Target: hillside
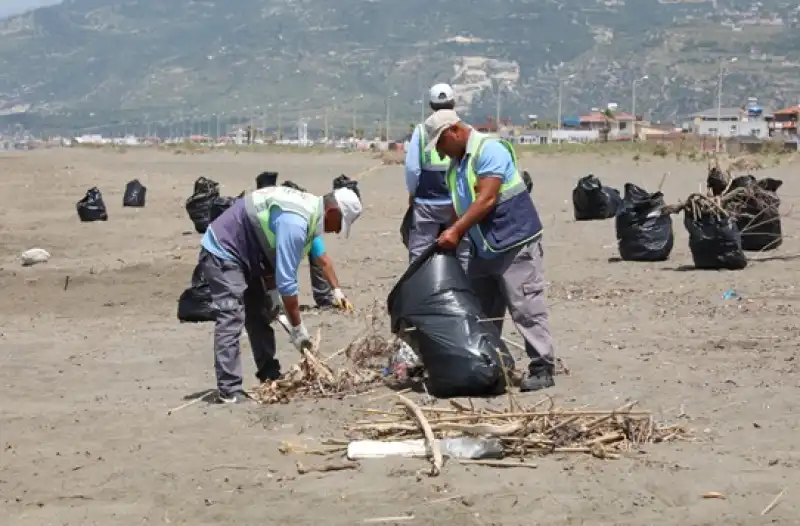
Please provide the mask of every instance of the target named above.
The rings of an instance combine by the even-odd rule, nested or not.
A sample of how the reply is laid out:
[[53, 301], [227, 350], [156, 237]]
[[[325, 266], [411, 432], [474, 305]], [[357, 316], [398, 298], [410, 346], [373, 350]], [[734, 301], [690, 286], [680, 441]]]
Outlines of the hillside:
[[333, 3], [320, 0], [71, 0], [0, 22], [0, 109], [53, 125], [89, 126], [100, 123], [172, 122], [179, 120], [209, 121], [211, 114], [250, 115], [270, 126], [305, 118], [316, 119], [309, 127], [320, 127], [326, 107], [331, 124], [348, 124], [354, 111], [366, 127], [385, 116], [385, 99], [392, 92], [392, 115], [398, 129], [419, 116], [422, 91], [435, 80], [454, 83], [463, 109], [478, 119], [496, 112], [492, 84], [506, 80], [502, 114], [518, 119], [527, 114], [556, 116], [559, 78], [575, 75], [564, 87], [563, 114], [572, 114], [612, 101], [629, 108], [632, 80], [647, 74], [650, 78], [637, 87], [637, 108], [663, 120], [715, 105], [720, 58], [738, 57], [725, 81], [723, 105], [734, 105], [753, 95], [766, 107], [800, 102], [800, 49], [799, 6], [785, 0], [717, 0], [712, 2], [672, 0], [439, 0], [434, 11], [429, 1], [343, 0]]

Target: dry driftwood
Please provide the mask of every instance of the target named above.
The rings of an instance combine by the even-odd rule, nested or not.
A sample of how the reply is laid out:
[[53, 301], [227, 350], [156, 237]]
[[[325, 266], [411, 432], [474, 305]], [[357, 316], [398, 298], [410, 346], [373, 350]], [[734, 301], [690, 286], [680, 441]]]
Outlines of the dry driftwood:
[[296, 464], [297, 474], [322, 473], [334, 471], [355, 470], [359, 468], [358, 463], [347, 463], [343, 462], [333, 463], [334, 462], [311, 466], [305, 466], [299, 460]]
[[631, 402], [613, 410], [569, 410], [552, 407], [543, 411], [540, 407], [553, 400], [545, 399], [530, 408], [521, 407], [519, 401], [515, 400], [508, 411], [481, 410], [452, 401], [449, 407], [417, 407], [422, 416], [415, 416], [412, 422], [405, 411], [368, 409], [361, 410], [371, 417], [358, 421], [347, 428], [348, 437], [355, 439], [399, 440], [420, 437], [420, 422], [424, 421], [431, 433], [424, 433], [427, 441], [438, 438], [465, 436], [492, 437], [501, 439], [504, 446], [504, 457], [524, 458], [530, 455], [542, 455], [554, 453], [582, 453], [605, 459], [619, 458], [619, 453], [648, 444], [688, 438], [689, 434], [682, 426], [659, 424], [649, 412], [634, 409], [636, 402]]
[[[263, 383], [252, 392], [254, 398], [263, 404], [287, 403], [293, 400], [312, 398], [340, 397], [364, 392], [382, 383], [381, 371], [387, 357], [394, 350], [394, 344], [382, 336], [383, 328], [380, 323], [381, 318], [374, 312], [377, 307], [373, 307], [365, 316], [366, 328], [350, 344], [325, 358], [321, 357], [319, 351], [321, 336], [318, 332], [310, 350], [303, 351], [300, 361], [294, 365], [276, 381]], [[335, 369], [328, 363], [343, 355], [346, 361], [343, 367]]]

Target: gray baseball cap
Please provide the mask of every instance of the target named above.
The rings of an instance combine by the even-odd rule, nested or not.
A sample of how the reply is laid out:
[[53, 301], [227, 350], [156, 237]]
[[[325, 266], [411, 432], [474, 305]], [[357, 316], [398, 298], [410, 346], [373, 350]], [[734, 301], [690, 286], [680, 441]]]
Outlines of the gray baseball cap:
[[454, 110], [444, 109], [435, 112], [424, 121], [426, 135], [429, 139], [424, 151], [430, 151], [435, 148], [441, 135], [445, 130], [462, 121]]

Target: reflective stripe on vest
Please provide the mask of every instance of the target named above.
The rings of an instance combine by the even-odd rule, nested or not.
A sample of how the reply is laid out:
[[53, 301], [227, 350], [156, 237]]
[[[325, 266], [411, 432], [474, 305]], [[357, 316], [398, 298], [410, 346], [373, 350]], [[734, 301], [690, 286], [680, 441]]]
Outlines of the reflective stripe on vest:
[[245, 196], [245, 207], [248, 218], [254, 228], [262, 249], [274, 267], [276, 250], [275, 235], [270, 226], [271, 209], [276, 206], [283, 212], [296, 213], [308, 222], [308, 230], [303, 252], [304, 257], [310, 252], [314, 238], [322, 233], [322, 221], [323, 210], [322, 199], [312, 194], [300, 191], [289, 187], [279, 186], [259, 189]]
[[425, 148], [427, 145], [427, 137], [424, 125], [418, 125], [419, 134], [420, 166], [423, 171], [446, 172], [450, 165], [450, 159], [439, 155], [435, 148], [430, 151], [426, 152]]
[[[512, 145], [507, 141], [472, 130], [470, 139], [468, 143], [466, 177], [468, 203], [464, 207], [457, 191], [457, 176], [459, 165], [455, 161], [451, 164], [447, 179], [447, 183], [451, 193], [451, 198], [457, 215], [461, 217], [476, 199], [476, 190], [478, 182], [477, 171], [477, 164], [482, 150], [488, 140], [494, 139], [501, 143], [510, 153], [514, 167], [514, 173], [510, 181], [503, 184], [500, 189], [496, 202], [496, 206], [523, 193], [527, 193], [527, 189], [523, 180], [519, 173], [517, 156]], [[492, 252], [500, 252], [490, 245], [481, 231], [477, 223], [469, 231], [470, 237], [477, 248]], [[523, 239], [503, 251], [525, 244], [538, 236]]]

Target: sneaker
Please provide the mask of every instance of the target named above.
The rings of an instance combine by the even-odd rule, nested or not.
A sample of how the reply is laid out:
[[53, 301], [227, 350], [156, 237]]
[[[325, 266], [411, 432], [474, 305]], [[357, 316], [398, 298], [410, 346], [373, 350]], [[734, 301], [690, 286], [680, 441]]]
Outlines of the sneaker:
[[229, 394], [225, 394], [219, 393], [216, 402], [219, 404], [238, 404], [254, 402], [252, 398], [243, 391], [239, 391]]
[[555, 386], [554, 378], [555, 368], [552, 364], [532, 364], [529, 367], [529, 371], [527, 376], [520, 381], [520, 392], [530, 392], [537, 391]]

